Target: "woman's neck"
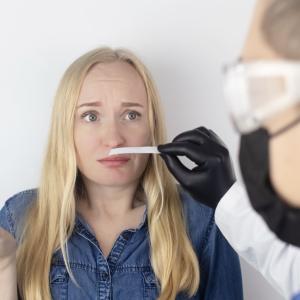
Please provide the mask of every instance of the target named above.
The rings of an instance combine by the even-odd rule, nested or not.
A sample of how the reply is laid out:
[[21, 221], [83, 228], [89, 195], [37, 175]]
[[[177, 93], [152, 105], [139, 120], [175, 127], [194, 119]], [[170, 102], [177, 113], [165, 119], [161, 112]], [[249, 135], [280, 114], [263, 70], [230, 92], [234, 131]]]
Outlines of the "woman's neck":
[[87, 199], [83, 199], [79, 200], [77, 204], [77, 208], [79, 212], [83, 211], [90, 214], [95, 217], [116, 218], [121, 218], [130, 212], [137, 207], [145, 204], [143, 200], [139, 197], [135, 197], [140, 193], [137, 193], [138, 183], [139, 182], [135, 182], [129, 185], [123, 186], [102, 186], [86, 180], [84, 181], [87, 192]]

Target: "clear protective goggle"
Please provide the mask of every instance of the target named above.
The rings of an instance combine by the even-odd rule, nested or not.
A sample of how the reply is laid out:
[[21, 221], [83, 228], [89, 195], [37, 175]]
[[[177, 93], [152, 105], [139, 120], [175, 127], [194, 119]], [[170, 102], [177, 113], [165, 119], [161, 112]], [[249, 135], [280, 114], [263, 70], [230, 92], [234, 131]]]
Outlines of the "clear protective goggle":
[[255, 130], [260, 127], [265, 120], [270, 117], [283, 110], [300, 102], [300, 62], [283, 61], [258, 61], [245, 63], [241, 62], [225, 67], [224, 74], [224, 94], [234, 125], [240, 133], [247, 133]]

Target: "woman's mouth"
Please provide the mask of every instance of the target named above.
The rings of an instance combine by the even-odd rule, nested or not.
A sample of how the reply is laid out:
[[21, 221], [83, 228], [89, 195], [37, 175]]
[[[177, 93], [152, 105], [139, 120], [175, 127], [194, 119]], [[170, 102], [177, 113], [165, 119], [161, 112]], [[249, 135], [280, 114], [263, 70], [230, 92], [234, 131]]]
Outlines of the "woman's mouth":
[[107, 167], [119, 167], [125, 165], [130, 159], [130, 157], [123, 155], [116, 156], [118, 155], [114, 156], [110, 156], [100, 160], [98, 160], [98, 162]]

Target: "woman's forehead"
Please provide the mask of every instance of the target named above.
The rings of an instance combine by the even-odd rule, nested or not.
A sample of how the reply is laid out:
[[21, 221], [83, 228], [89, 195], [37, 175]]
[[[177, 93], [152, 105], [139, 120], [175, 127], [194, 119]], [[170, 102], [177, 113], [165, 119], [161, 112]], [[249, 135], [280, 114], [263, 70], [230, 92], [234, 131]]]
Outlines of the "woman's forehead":
[[92, 79], [107, 80], [118, 80], [118, 79], [131, 81], [135, 80], [136, 81], [142, 81], [142, 79], [135, 68], [128, 63], [127, 62], [119, 61], [114, 61], [116, 62], [104, 63], [99, 63], [93, 66], [88, 73], [85, 79], [88, 80]]
[[79, 106], [80, 105], [91, 100], [103, 101], [108, 97], [114, 97], [119, 98], [124, 101], [145, 103], [147, 95], [144, 83], [142, 79], [136, 70], [132, 66], [125, 62], [117, 62], [107, 63], [100, 63], [94, 66], [87, 75], [82, 85], [78, 101]]

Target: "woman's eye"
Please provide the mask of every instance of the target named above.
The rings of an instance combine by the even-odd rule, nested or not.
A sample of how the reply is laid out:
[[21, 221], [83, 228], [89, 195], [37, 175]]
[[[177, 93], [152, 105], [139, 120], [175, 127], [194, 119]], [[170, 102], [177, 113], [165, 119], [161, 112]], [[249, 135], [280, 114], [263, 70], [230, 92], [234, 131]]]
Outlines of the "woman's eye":
[[127, 111], [126, 118], [126, 119], [130, 120], [134, 120], [141, 116], [141, 114], [135, 111], [129, 111], [128, 113]]
[[81, 117], [83, 119], [88, 122], [93, 122], [97, 121], [97, 114], [92, 112], [88, 112], [84, 113]]

